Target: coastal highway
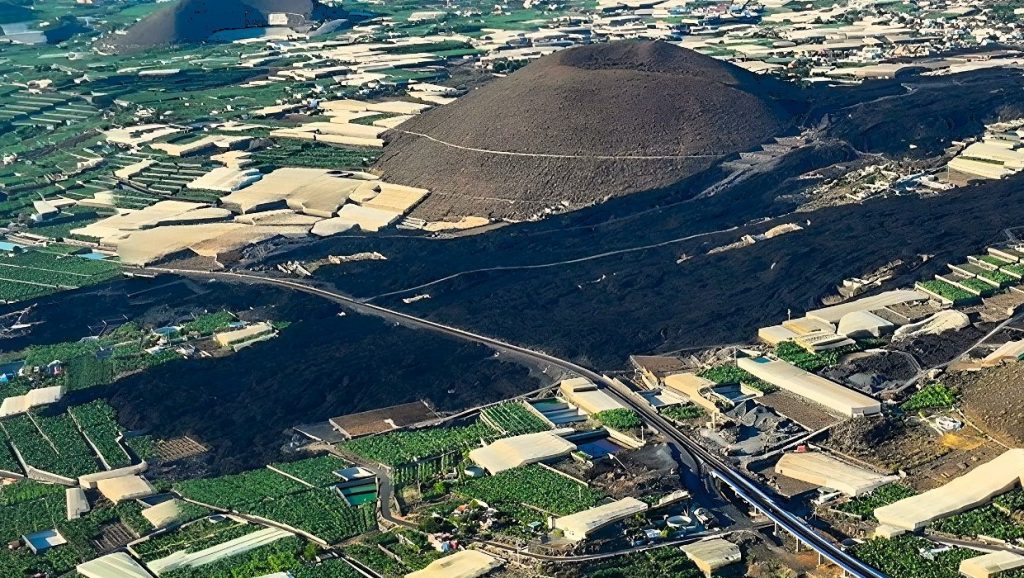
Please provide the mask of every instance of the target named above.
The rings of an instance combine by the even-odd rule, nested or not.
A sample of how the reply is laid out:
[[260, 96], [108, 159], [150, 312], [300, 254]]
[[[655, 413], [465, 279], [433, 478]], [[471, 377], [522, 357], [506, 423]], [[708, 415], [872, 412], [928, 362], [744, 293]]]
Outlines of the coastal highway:
[[651, 425], [672, 442], [690, 452], [702, 463], [709, 473], [727, 485], [741, 498], [746, 501], [782, 529], [854, 578], [887, 578], [885, 574], [856, 558], [817, 532], [806, 520], [789, 512], [780, 505], [757, 484], [734, 469], [731, 465], [682, 434], [635, 393], [622, 383], [583, 367], [548, 354], [507, 343], [503, 341], [357, 300], [339, 293], [294, 280], [249, 273], [221, 271], [217, 272], [204, 272], [154, 267], [142, 271], [174, 274], [193, 278], [232, 281], [271, 285], [298, 291], [324, 298], [340, 304], [356, 312], [380, 317], [409, 326], [421, 328], [488, 346], [496, 350], [542, 362], [573, 372], [603, 386], [611, 394], [636, 411]]

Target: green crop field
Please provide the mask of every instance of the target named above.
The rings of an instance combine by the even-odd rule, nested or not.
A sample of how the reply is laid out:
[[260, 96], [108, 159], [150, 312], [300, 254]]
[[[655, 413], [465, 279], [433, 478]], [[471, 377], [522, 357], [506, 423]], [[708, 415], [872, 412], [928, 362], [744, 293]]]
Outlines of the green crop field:
[[903, 411], [910, 412], [915, 412], [930, 409], [947, 409], [951, 408], [956, 404], [958, 392], [940, 383], [932, 383], [915, 392], [900, 406]]
[[261, 502], [245, 508], [246, 513], [269, 519], [307, 532], [329, 543], [337, 543], [360, 534], [376, 529], [376, 502], [354, 507], [350, 506], [332, 490], [322, 489], [310, 489], [300, 493], [291, 494], [274, 499]]
[[296, 578], [363, 578], [362, 574], [356, 570], [344, 560], [336, 559], [331, 560], [327, 560], [319, 564], [299, 567], [292, 570], [291, 574]]
[[489, 440], [497, 436], [497, 432], [492, 428], [480, 422], [465, 426], [438, 427], [412, 431], [400, 431], [361, 438], [342, 444], [343, 448], [365, 458], [387, 465], [399, 465], [437, 456], [460, 449], [467, 449], [479, 446], [481, 439]]
[[869, 494], [857, 497], [837, 506], [838, 510], [865, 518], [873, 518], [874, 509], [888, 505], [917, 494], [912, 488], [898, 483], [890, 483], [876, 489]]
[[980, 555], [975, 551], [963, 548], [955, 548], [938, 553], [933, 559], [927, 559], [920, 552], [936, 546], [920, 537], [907, 535], [891, 539], [875, 538], [853, 547], [852, 553], [865, 562], [873, 566], [891, 578], [959, 578], [959, 564], [962, 560]]
[[62, 290], [83, 287], [106, 281], [120, 274], [120, 264], [111, 261], [86, 259], [75, 255], [67, 255], [39, 250], [27, 250], [19, 253], [0, 255], [0, 300], [11, 302], [34, 298]]
[[704, 575], [687, 557], [683, 552], [674, 548], [662, 548], [645, 552], [629, 554], [603, 561], [587, 564], [584, 575], [590, 578], [699, 578]]
[[36, 416], [35, 421], [27, 414], [6, 418], [0, 422], [14, 447], [18, 449], [27, 464], [44, 471], [71, 478], [98, 471], [100, 468], [87, 444], [69, 417], [65, 415], [46, 417]]
[[95, 445], [106, 462], [113, 469], [125, 467], [132, 463], [128, 455], [117, 441], [121, 434], [114, 410], [104, 400], [96, 400], [88, 404], [72, 407], [68, 411], [88, 438]]
[[288, 537], [242, 554], [235, 555], [198, 567], [184, 567], [163, 573], [161, 578], [255, 578], [264, 575], [302, 567], [301, 554], [303, 543], [299, 538]]
[[991, 504], [948, 517], [932, 525], [932, 529], [962, 537], [975, 538], [981, 536], [986, 536], [1010, 542], [1024, 539], [1024, 524], [1019, 520], [1024, 513], [1024, 491], [1017, 489], [998, 498]]
[[661, 414], [671, 419], [678, 421], [684, 421], [704, 417], [706, 413], [703, 408], [692, 404], [678, 405], [667, 407], [661, 410]]
[[216, 332], [226, 328], [238, 319], [232, 313], [225, 311], [219, 311], [202, 315], [193, 320], [182, 325], [180, 329], [181, 333], [186, 334], [196, 333], [202, 336], [211, 335]]
[[267, 469], [258, 469], [238, 474], [214, 478], [187, 480], [176, 484], [175, 488], [182, 496], [204, 504], [222, 508], [235, 510], [270, 499], [274, 499], [307, 490], [307, 486]]
[[919, 286], [933, 293], [949, 300], [956, 304], [972, 301], [978, 299], [975, 295], [954, 286], [944, 281], [938, 280], [919, 282]]
[[531, 465], [505, 471], [493, 476], [467, 480], [455, 488], [456, 493], [465, 497], [480, 500], [500, 510], [510, 507], [529, 506], [560, 516], [575, 513], [594, 506], [601, 497], [601, 493], [538, 465]]
[[292, 462], [274, 464], [275, 468], [294, 476], [312, 485], [319, 487], [326, 487], [341, 481], [333, 472], [350, 466], [345, 461], [333, 456], [325, 455]]
[[521, 402], [508, 402], [484, 409], [480, 414], [484, 421], [509, 435], [517, 435], [544, 431], [550, 429], [547, 423], [541, 418], [528, 409]]
[[626, 408], [617, 408], [596, 413], [593, 417], [600, 423], [605, 426], [613, 429], [622, 431], [637, 430], [643, 426], [643, 422], [638, 414], [634, 410]]
[[215, 523], [204, 519], [184, 526], [174, 531], [161, 534], [131, 547], [144, 562], [149, 562], [172, 554], [179, 551], [190, 552], [197, 552], [209, 547], [215, 546], [260, 530], [262, 527], [257, 525], [230, 521], [223, 521]]
[[344, 169], [360, 169], [375, 161], [380, 154], [380, 149], [352, 147], [346, 147], [287, 139], [280, 139], [275, 146], [254, 152], [252, 158], [262, 171], [268, 172], [276, 168], [289, 167], [331, 168]]
[[777, 391], [778, 388], [753, 376], [748, 372], [740, 368], [732, 363], [728, 363], [707, 369], [699, 373], [699, 376], [719, 384], [743, 384], [766, 393]]

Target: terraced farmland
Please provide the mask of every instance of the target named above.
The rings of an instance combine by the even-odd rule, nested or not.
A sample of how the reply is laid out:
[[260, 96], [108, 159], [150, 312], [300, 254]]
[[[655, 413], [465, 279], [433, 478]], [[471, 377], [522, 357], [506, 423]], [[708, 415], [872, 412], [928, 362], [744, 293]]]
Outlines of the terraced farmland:
[[548, 430], [549, 426], [545, 421], [518, 402], [509, 402], [486, 408], [481, 413], [482, 420], [509, 435], [517, 435]]
[[114, 410], [104, 400], [98, 400], [88, 404], [69, 408], [69, 413], [75, 420], [86, 436], [97, 448], [108, 466], [113, 469], [125, 467], [131, 464], [131, 460], [117, 440], [121, 435]]
[[326, 487], [337, 483], [341, 480], [333, 473], [349, 466], [347, 462], [336, 457], [327, 455], [310, 458], [294, 462], [274, 464], [273, 467], [298, 478], [316, 487]]
[[410, 431], [399, 431], [357, 439], [343, 444], [343, 448], [368, 459], [391, 466], [404, 464], [454, 451], [478, 446], [481, 440], [488, 440], [497, 437], [498, 432], [480, 421], [467, 426], [439, 427]]
[[22, 252], [0, 256], [0, 301], [11, 302], [29, 299], [67, 289], [73, 289], [103, 282], [120, 274], [120, 266], [116, 262], [86, 259], [75, 255], [69, 255], [32, 249]]
[[175, 485], [175, 489], [183, 496], [201, 503], [226, 509], [239, 510], [247, 506], [270, 499], [276, 499], [287, 495], [305, 491], [309, 487], [298, 482], [267, 469], [258, 469], [239, 474], [215, 478], [188, 480]]
[[275, 499], [264, 501], [246, 508], [245, 513], [267, 518], [307, 532], [329, 543], [336, 543], [365, 532], [376, 529], [376, 503], [370, 503], [354, 507], [350, 506], [332, 490], [320, 489], [309, 489], [304, 492], [286, 495]]
[[521, 504], [538, 508], [555, 515], [568, 515], [594, 506], [602, 496], [599, 492], [538, 465], [532, 465], [505, 471], [493, 476], [468, 480], [455, 489], [458, 494], [483, 501], [501, 510], [503, 505], [516, 505]]
[[[64, 490], [61, 486], [41, 484], [29, 481], [21, 481], [9, 486], [0, 487], [0, 539], [6, 543], [25, 534], [54, 527], [55, 523], [66, 518]], [[4, 572], [3, 576], [14, 576]]]
[[177, 530], [159, 535], [130, 547], [143, 561], [148, 562], [167, 556], [179, 551], [190, 552], [197, 552], [209, 547], [224, 543], [234, 539], [262, 529], [259, 525], [228, 521], [214, 522], [204, 519], [184, 526]]
[[34, 418], [27, 414], [6, 418], [0, 422], [14, 447], [18, 449], [26, 463], [41, 470], [72, 478], [101, 470], [83, 438], [67, 415], [43, 418]]
[[272, 147], [255, 152], [252, 157], [256, 165], [265, 173], [280, 167], [340, 168], [361, 169], [375, 161], [380, 154], [380, 149], [348, 147], [338, 147], [325, 144], [285, 140]]

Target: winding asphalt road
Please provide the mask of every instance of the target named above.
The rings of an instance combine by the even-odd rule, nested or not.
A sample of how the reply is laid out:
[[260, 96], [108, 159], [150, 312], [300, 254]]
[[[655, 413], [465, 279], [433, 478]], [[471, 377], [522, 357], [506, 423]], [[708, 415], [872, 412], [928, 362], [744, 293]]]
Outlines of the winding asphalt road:
[[575, 364], [547, 354], [511, 344], [492, 338], [353, 299], [339, 293], [292, 280], [238, 272], [202, 272], [165, 268], [148, 268], [147, 271], [175, 274], [188, 277], [214, 279], [272, 285], [299, 291], [324, 298], [343, 305], [356, 312], [381, 317], [410, 326], [429, 330], [453, 337], [485, 345], [497, 350], [543, 362], [580, 375], [605, 388], [611, 394], [633, 409], [674, 444], [695, 456], [700, 461], [707, 472], [728, 486], [740, 497], [785, 531], [854, 578], [888, 578], [885, 574], [858, 559], [820, 534], [804, 519], [789, 512], [780, 505], [757, 484], [737, 471], [728, 463], [685, 436], [659, 414], [642, 398], [622, 383]]

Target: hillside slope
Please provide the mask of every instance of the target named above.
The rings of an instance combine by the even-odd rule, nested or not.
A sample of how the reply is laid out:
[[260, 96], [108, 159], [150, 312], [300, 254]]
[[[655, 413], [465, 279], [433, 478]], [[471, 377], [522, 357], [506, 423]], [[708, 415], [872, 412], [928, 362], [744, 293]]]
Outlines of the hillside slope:
[[[795, 110], [802, 108], [798, 90], [775, 79], [757, 76], [732, 65], [662, 42], [622, 42], [576, 47], [545, 57], [450, 104], [425, 113], [385, 135], [388, 145], [376, 168], [388, 180], [432, 189], [433, 195], [417, 210], [418, 216], [430, 219], [474, 215], [523, 219], [564, 201], [573, 209], [607, 198], [671, 185], [711, 165], [716, 158], [751, 148], [790, 128]], [[709, 155], [689, 159], [686, 155]]]
[[314, 0], [181, 0], [173, 5], [156, 12], [131, 27], [125, 34], [108, 37], [102, 42], [105, 48], [114, 52], [126, 52], [162, 46], [206, 41], [213, 34], [218, 31], [267, 26], [269, 14], [284, 13], [288, 15], [288, 25], [294, 28], [301, 28], [318, 20], [341, 17], [344, 13], [339, 9], [329, 8]]

